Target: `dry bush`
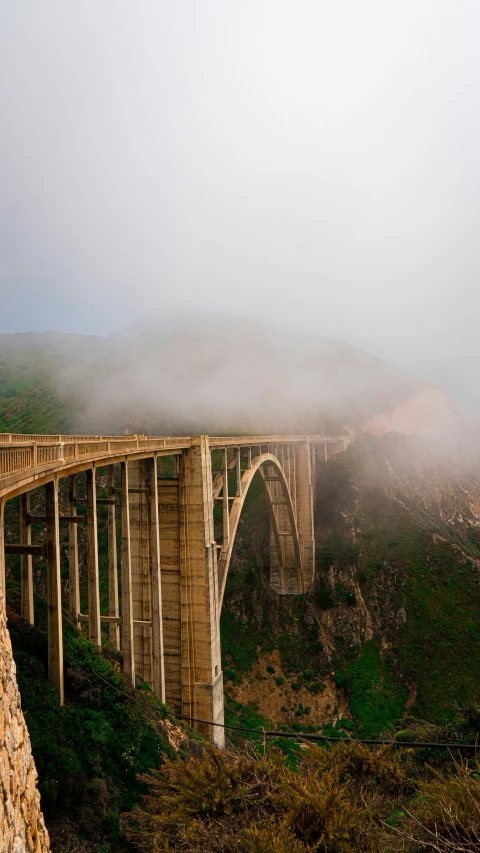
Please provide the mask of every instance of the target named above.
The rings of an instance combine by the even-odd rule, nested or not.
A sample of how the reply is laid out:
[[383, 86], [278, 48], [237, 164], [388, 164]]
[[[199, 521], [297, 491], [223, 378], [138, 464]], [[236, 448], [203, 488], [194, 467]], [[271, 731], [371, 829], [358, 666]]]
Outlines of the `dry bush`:
[[282, 753], [276, 749], [261, 759], [246, 755], [234, 756], [208, 746], [201, 758], [192, 758], [185, 762], [180, 760], [168, 760], [162, 768], [143, 778], [149, 787], [149, 794], [144, 798], [143, 807], [132, 811], [126, 818], [127, 836], [143, 850], [150, 851], [173, 850], [230, 853], [247, 850], [239, 839], [247, 826], [255, 822], [260, 826], [268, 824], [273, 806], [272, 796], [280, 787], [284, 761]]
[[472, 767], [464, 760], [455, 761], [455, 775], [447, 776], [435, 771], [433, 780], [418, 783], [418, 795], [409, 809], [404, 809], [407, 816], [399, 833], [400, 844], [396, 849], [415, 851], [426, 850], [438, 853], [480, 853], [480, 762], [477, 758]]
[[400, 795], [405, 782], [405, 772], [397, 758], [386, 750], [374, 752], [355, 742], [336, 746], [329, 751], [309, 744], [295, 773], [286, 766], [284, 755], [275, 747], [262, 757], [221, 753], [210, 746], [201, 758], [193, 758], [188, 761], [168, 761], [162, 769], [143, 779], [150, 787], [141, 809], [136, 809], [127, 816], [128, 836], [143, 851], [185, 851], [189, 853], [307, 853], [381, 853], [382, 819], [392, 813], [392, 804]]

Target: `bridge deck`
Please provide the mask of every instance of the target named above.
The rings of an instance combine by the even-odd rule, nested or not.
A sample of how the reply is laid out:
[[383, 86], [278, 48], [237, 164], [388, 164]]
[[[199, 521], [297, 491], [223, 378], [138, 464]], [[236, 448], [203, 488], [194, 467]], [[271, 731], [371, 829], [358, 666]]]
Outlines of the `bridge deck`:
[[[193, 436], [146, 437], [142, 435], [128, 436], [96, 436], [0, 434], [0, 497], [13, 496], [33, 487], [35, 483], [39, 485], [44, 484], [55, 475], [66, 476], [83, 471], [93, 463], [113, 464], [125, 458], [140, 459], [152, 454], [171, 455], [192, 447]], [[209, 436], [208, 441], [211, 448], [262, 446], [282, 444], [294, 444], [307, 442], [311, 444], [342, 445], [350, 441], [350, 436], [312, 435], [257, 435], [253, 436]]]

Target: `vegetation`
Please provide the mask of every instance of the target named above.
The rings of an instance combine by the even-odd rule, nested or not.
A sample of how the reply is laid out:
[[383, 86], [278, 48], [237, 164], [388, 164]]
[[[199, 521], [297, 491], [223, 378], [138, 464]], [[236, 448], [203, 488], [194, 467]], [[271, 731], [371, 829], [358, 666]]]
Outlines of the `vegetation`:
[[294, 771], [289, 767], [284, 755], [276, 746], [252, 753], [226, 754], [207, 747], [202, 756], [183, 761], [166, 761], [162, 767], [143, 779], [149, 790], [140, 807], [130, 812], [126, 819], [128, 837], [142, 851], [183, 851], [189, 853], [374, 853], [400, 851], [477, 851], [480, 835], [480, 761], [456, 762], [451, 773], [435, 773], [415, 763], [411, 755], [385, 748], [373, 751], [359, 743], [351, 742], [328, 748], [305, 744]]
[[[46, 603], [38, 597], [35, 602], [37, 627], [30, 626], [9, 608], [8, 619], [24, 713], [29, 730], [38, 773], [42, 805], [52, 837], [53, 850], [68, 850], [73, 837], [95, 845], [84, 849], [99, 851], [101, 841], [103, 853], [116, 848], [123, 839], [119, 818], [120, 814], [138, 802], [146, 787], [138, 775], [159, 767], [166, 757], [172, 758], [175, 752], [170, 744], [164, 721], [174, 719], [146, 685], [137, 689], [135, 699], [121, 671], [118, 655], [107, 651], [101, 652], [64, 620], [66, 691], [65, 707], [60, 707], [56, 693], [47, 680]], [[7, 594], [12, 604], [16, 602], [16, 590], [10, 586]], [[188, 739], [185, 735], [183, 748], [188, 749]]]

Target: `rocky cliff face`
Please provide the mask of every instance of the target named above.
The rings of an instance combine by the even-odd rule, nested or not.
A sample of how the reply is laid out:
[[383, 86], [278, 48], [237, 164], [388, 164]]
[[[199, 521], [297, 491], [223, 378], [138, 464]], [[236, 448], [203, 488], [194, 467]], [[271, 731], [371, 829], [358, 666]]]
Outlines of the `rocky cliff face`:
[[13, 660], [10, 639], [6, 623], [4, 600], [0, 593], [0, 853], [46, 853], [50, 849], [48, 833], [45, 826], [40, 806], [40, 796], [36, 786], [37, 775], [27, 728], [21, 707], [20, 696], [16, 679], [16, 668]]

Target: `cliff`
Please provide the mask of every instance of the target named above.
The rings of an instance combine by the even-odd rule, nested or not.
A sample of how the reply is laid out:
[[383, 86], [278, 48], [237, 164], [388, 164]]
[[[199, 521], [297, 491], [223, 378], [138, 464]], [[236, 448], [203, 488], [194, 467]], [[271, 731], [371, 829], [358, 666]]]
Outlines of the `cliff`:
[[16, 679], [16, 667], [13, 659], [10, 639], [6, 624], [4, 600], [0, 593], [0, 853], [45, 853], [50, 849], [48, 833], [45, 826], [40, 806], [40, 795], [37, 788], [37, 773], [30, 740], [22, 710], [19, 691]]

